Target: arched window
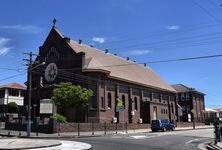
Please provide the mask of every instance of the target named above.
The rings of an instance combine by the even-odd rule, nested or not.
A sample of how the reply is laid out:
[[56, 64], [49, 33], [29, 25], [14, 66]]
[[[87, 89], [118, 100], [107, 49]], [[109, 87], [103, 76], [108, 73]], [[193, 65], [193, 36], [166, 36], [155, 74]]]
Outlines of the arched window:
[[122, 95], [122, 100], [124, 108], [125, 110], [125, 95]]
[[108, 97], [107, 95], [108, 99], [108, 107], [111, 108], [112, 108], [112, 98], [111, 93], [108, 93]]
[[134, 106], [135, 110], [138, 110], [138, 106], [137, 97], [135, 97], [134, 100]]
[[105, 102], [103, 97], [101, 97], [101, 107], [105, 109]]
[[173, 114], [174, 112], [174, 110], [173, 103], [171, 103], [171, 108]]

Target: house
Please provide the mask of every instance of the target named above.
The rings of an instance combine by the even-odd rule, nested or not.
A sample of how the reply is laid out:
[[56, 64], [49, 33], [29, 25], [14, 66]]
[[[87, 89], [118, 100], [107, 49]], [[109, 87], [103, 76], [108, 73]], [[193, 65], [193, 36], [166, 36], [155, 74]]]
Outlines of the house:
[[19, 107], [20, 111], [22, 110], [24, 103], [24, 96], [26, 89], [27, 88], [17, 83], [9, 83], [11, 84], [1, 85], [0, 86], [0, 115], [1, 113], [0, 118], [5, 117], [5, 116], [7, 112], [7, 104], [11, 102], [15, 102]]
[[[32, 95], [32, 106], [36, 104], [36, 114], [33, 116], [40, 116], [39, 111], [40, 99], [51, 98], [53, 89], [61, 82], [71, 82], [93, 90], [94, 94], [89, 103], [89, 107], [85, 109], [79, 110], [71, 108], [63, 111], [62, 113], [66, 115], [69, 121], [92, 122], [115, 122], [113, 121], [121, 122], [136, 123], [142, 120], [143, 123], [149, 123], [153, 119], [168, 119], [173, 122], [176, 120], [176, 91], [161, 78], [149, 67], [137, 64], [134, 62], [109, 53], [108, 50], [102, 51], [97, 49], [92, 46], [84, 45], [82, 40], [74, 41], [60, 33], [56, 26], [54, 25], [44, 43], [39, 49], [39, 54], [35, 61], [42, 63], [46, 65], [40, 66], [32, 71], [32, 86], [33, 90]], [[122, 100], [124, 107], [124, 112], [117, 112], [116, 108], [117, 104], [117, 100]]]
[[215, 109], [206, 108], [205, 113], [205, 118], [220, 118], [221, 121], [222, 118], [222, 109], [220, 108], [213, 108]]
[[196, 90], [193, 88], [188, 87], [182, 84], [173, 84], [175, 85], [171, 85], [177, 92], [177, 98], [178, 104], [182, 109], [182, 113], [180, 114], [178, 114], [178, 120], [180, 121], [187, 122], [194, 121], [192, 120], [199, 122], [203, 122], [205, 117], [204, 118], [205, 105], [204, 98], [205, 94]]

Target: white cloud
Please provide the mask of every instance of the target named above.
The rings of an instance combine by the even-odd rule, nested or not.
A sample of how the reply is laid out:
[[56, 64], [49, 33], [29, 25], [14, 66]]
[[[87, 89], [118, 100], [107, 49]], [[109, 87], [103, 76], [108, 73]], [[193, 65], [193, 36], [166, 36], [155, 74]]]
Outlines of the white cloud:
[[9, 47], [7, 46], [11, 40], [12, 39], [4, 38], [0, 38], [0, 57], [2, 55], [6, 55], [12, 48], [13, 47]]
[[42, 29], [36, 26], [30, 25], [0, 25], [0, 29], [2, 29], [15, 30], [25, 33], [37, 34], [40, 33]]
[[149, 50], [130, 50], [132, 51], [128, 51], [127, 54], [130, 55], [134, 55], [138, 56], [150, 53], [152, 52]]
[[5, 55], [13, 48], [11, 47], [2, 47], [4, 48], [0, 48], [0, 57], [1, 55]]
[[99, 37], [93, 37], [92, 40], [93, 41], [101, 44], [105, 42], [105, 38]]
[[167, 26], [166, 29], [171, 30], [179, 30], [180, 28], [180, 26], [178, 25], [173, 25], [171, 26]]
[[0, 47], [1, 47], [7, 44], [10, 40], [11, 39], [5, 38], [0, 38]]

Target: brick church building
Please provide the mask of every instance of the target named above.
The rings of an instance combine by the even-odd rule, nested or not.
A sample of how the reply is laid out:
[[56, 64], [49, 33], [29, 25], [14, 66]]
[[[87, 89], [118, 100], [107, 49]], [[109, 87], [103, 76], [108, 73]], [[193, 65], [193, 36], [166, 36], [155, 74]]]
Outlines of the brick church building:
[[[63, 112], [67, 117], [69, 121], [92, 122], [112, 122], [114, 118], [119, 122], [137, 123], [140, 119], [145, 123], [149, 123], [153, 119], [168, 119], [173, 122], [176, 120], [176, 91], [162, 79], [152, 70], [149, 67], [137, 64], [134, 62], [109, 53], [108, 50], [102, 51], [97, 49], [92, 46], [84, 45], [80, 39], [78, 42], [72, 40], [60, 33], [55, 25], [54, 25], [44, 43], [39, 49], [39, 56], [34, 60], [41, 63], [45, 61], [45, 65], [38, 67], [32, 71], [32, 106], [35, 106], [32, 112], [34, 116], [39, 116], [39, 99], [51, 98], [53, 89], [61, 82], [71, 82], [93, 90], [94, 94], [92, 98], [90, 99], [88, 108], [83, 110], [67, 109]], [[121, 99], [124, 106], [124, 112], [116, 112], [116, 107], [117, 99]]]

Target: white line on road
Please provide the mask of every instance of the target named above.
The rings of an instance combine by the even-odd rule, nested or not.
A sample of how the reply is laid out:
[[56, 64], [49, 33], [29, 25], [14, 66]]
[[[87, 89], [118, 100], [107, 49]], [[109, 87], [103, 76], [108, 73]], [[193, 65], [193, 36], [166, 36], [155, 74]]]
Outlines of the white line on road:
[[190, 140], [186, 142], [186, 146], [191, 143], [195, 141], [201, 140], [199, 139], [193, 139], [191, 140]]

